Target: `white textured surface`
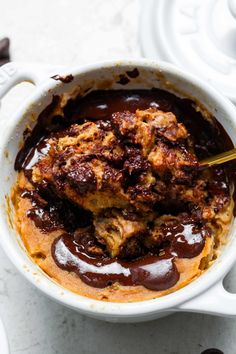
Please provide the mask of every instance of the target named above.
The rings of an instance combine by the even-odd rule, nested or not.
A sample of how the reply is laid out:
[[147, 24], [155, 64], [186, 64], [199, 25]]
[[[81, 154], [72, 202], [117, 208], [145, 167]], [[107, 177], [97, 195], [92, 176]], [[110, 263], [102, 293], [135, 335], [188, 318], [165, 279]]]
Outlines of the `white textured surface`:
[[147, 0], [143, 12], [141, 30], [142, 30], [141, 43], [144, 55], [156, 59], [169, 61], [178, 66], [192, 73], [206, 81], [216, 88], [229, 98], [236, 103], [235, 87], [236, 73], [236, 53], [235, 40], [236, 22], [233, 15], [236, 10], [236, 0], [208, 0], [204, 1], [200, 0], [174, 0], [170, 1], [160, 0]]
[[[0, 314], [4, 321], [10, 341], [11, 353], [32, 354], [101, 354], [147, 354], [152, 353], [165, 354], [200, 354], [202, 350], [211, 347], [216, 347], [223, 350], [225, 354], [235, 354], [236, 342], [235, 338], [236, 324], [236, 319], [217, 318], [208, 316], [192, 314], [178, 314], [149, 323], [128, 325], [121, 325], [105, 323], [86, 318], [47, 299], [23, 279], [13, 267], [0, 249]], [[12, 58], [17, 61], [29, 61], [68, 65], [77, 65], [102, 59], [132, 57], [140, 55], [138, 39], [138, 22], [139, 0], [43, 0], [37, 1], [27, 0], [21, 1], [9, 0], [1, 3], [0, 37], [6, 35], [10, 37], [12, 41], [11, 46]], [[12, 90], [8, 96], [4, 99], [0, 114], [0, 119], [10, 119], [11, 114], [25, 95], [32, 91], [34, 87], [25, 84]], [[228, 277], [227, 285], [232, 287], [236, 280], [236, 270]]]

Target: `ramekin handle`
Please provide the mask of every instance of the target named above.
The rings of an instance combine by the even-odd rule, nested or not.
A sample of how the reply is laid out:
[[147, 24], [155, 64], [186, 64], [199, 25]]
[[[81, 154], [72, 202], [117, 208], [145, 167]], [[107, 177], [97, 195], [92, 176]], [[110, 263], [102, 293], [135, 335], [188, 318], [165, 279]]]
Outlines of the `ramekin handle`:
[[202, 294], [179, 306], [178, 310], [186, 312], [194, 312], [203, 313], [221, 316], [225, 316], [232, 317], [236, 316], [236, 294], [230, 293], [224, 288], [223, 284], [223, 280], [222, 280], [206, 291]]
[[63, 67], [54, 67], [47, 65], [42, 64], [26, 63], [22, 63], [13, 62], [3, 65], [0, 69], [0, 99], [14, 86], [22, 82], [29, 82], [38, 85], [44, 81], [51, 76], [58, 73], [59, 70], [64, 69]]

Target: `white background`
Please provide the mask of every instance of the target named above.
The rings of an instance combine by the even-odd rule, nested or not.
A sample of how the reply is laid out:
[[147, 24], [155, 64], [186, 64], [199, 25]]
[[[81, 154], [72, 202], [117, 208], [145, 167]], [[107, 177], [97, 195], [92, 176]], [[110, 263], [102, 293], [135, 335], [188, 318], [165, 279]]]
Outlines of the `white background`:
[[[236, 319], [220, 318], [194, 314], [179, 314], [148, 323], [127, 325], [109, 324], [84, 317], [47, 299], [28, 283], [15, 269], [0, 249], [0, 312], [6, 327], [10, 343], [11, 353], [32, 354], [102, 354], [199, 354], [206, 348], [215, 347], [223, 350], [225, 354], [236, 354]], [[118, 58], [137, 57], [141, 55], [139, 47], [138, 28], [140, 0], [23, 0], [0, 0], [0, 37], [9, 36], [11, 40], [11, 52], [13, 60], [64, 65], [71, 66], [105, 59]], [[23, 84], [11, 91], [7, 97], [3, 100], [0, 112], [0, 119], [10, 119], [12, 113], [23, 98], [34, 89], [31, 85]], [[226, 284], [233, 289], [233, 285], [236, 281], [236, 269], [227, 279]]]

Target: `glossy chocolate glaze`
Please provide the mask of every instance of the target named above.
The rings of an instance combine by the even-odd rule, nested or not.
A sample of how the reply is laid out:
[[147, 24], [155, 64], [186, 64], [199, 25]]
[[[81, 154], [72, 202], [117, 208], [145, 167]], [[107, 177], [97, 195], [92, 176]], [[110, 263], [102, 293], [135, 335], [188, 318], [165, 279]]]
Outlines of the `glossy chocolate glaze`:
[[66, 200], [59, 198], [55, 195], [53, 191], [48, 188], [44, 190], [35, 188], [35, 190], [25, 190], [21, 193], [21, 197], [30, 199], [32, 204], [32, 208], [28, 209], [27, 216], [34, 221], [35, 225], [43, 232], [51, 232], [60, 229], [64, 229], [69, 232], [73, 232], [78, 228], [88, 227], [91, 223], [92, 216], [90, 212], [83, 209], [73, 204]]
[[84, 247], [75, 240], [68, 234], [64, 234], [54, 241], [52, 248], [52, 254], [57, 265], [63, 269], [76, 272], [85, 283], [94, 287], [103, 288], [115, 282], [118, 282], [123, 285], [142, 285], [149, 289], [156, 290], [164, 290], [173, 286], [179, 280], [179, 274], [174, 262], [174, 258], [170, 253], [163, 256], [147, 255], [139, 259], [129, 262], [121, 261], [116, 259], [104, 258], [97, 258], [89, 256], [85, 246]]
[[156, 255], [151, 253], [132, 261], [123, 261], [116, 259], [105, 258], [89, 256], [89, 252], [85, 245], [75, 239], [69, 234], [64, 234], [54, 241], [52, 248], [53, 257], [57, 265], [62, 268], [71, 271], [75, 271], [85, 283], [95, 287], [104, 287], [109, 285], [114, 282], [118, 282], [124, 285], [142, 285], [151, 290], [165, 290], [173, 286], [179, 280], [179, 274], [174, 262], [175, 257], [184, 258], [192, 258], [200, 254], [204, 246], [206, 237], [210, 235], [210, 231], [205, 227], [198, 227], [189, 221], [183, 223], [174, 223], [168, 227], [163, 226], [163, 230], [165, 237], [165, 244], [160, 255]]
[[[82, 280], [93, 287], [104, 287], [117, 281], [124, 285], [141, 285], [153, 290], [163, 290], [171, 287], [179, 280], [179, 274], [175, 264], [175, 258], [191, 258], [200, 254], [204, 246], [206, 237], [210, 237], [210, 231], [198, 218], [190, 220], [186, 218], [180, 223], [175, 221], [171, 224], [162, 228], [165, 240], [158, 249], [146, 252], [144, 256], [131, 260], [112, 259], [107, 256], [94, 254], [88, 251], [88, 247], [77, 238], [75, 232], [76, 228], [91, 225], [92, 215], [69, 202], [61, 199], [51, 189], [38, 190], [36, 185], [36, 192], [24, 191], [22, 196], [32, 200], [32, 209], [28, 210], [28, 215], [43, 232], [51, 231], [62, 228], [66, 230], [52, 245], [52, 254], [56, 263], [60, 268], [77, 273]], [[193, 101], [186, 99], [182, 99], [163, 90], [155, 89], [147, 90], [93, 91], [85, 96], [70, 100], [64, 108], [64, 116], [52, 116], [52, 112], [61, 99], [55, 95], [52, 102], [40, 115], [37, 124], [32, 133], [27, 137], [23, 148], [19, 151], [15, 163], [16, 170], [22, 170], [30, 180], [32, 166], [44, 155], [48, 152], [47, 138], [53, 134], [58, 134], [74, 123], [81, 124], [89, 120], [96, 121], [99, 126], [106, 130], [110, 129], [110, 119], [113, 112], [127, 111], [134, 112], [138, 109], [146, 109], [150, 107], [156, 107], [164, 111], [170, 111], [175, 114], [179, 122], [183, 122], [193, 138], [193, 143], [196, 155], [200, 159], [232, 148], [232, 143], [227, 134], [217, 121], [213, 119], [211, 123], [204, 119], [200, 112], [196, 112]], [[228, 164], [228, 170], [221, 167], [211, 169], [214, 177], [209, 184], [210, 194], [219, 196], [219, 209], [225, 202], [224, 198], [228, 191], [228, 185], [234, 171], [232, 164]], [[162, 205], [163, 213], [170, 213], [174, 210], [175, 215], [183, 211], [177, 202], [176, 206]], [[119, 80], [128, 80], [139, 73], [132, 71]], [[84, 172], [76, 173], [72, 180], [80, 179]], [[84, 185], [85, 190], [89, 184], [92, 189], [93, 177], [90, 172], [89, 178], [92, 182]], [[140, 160], [139, 162], [137, 166], [141, 166]]]
[[206, 236], [210, 236], [211, 232], [207, 228], [206, 226], [199, 226], [191, 220], [183, 220], [182, 224], [179, 220], [167, 225], [162, 225], [162, 231], [164, 235], [165, 240], [169, 241], [170, 245], [169, 250], [172, 254], [181, 258], [192, 258], [200, 254], [205, 244], [205, 240]]
[[92, 92], [83, 97], [78, 96], [75, 100], [69, 100], [67, 104], [64, 108], [64, 117], [56, 115], [52, 116], [53, 111], [60, 102], [59, 96], [54, 96], [51, 104], [47, 106], [39, 116], [37, 124], [31, 133], [26, 138], [24, 146], [19, 152], [15, 161], [15, 169], [20, 170], [25, 168], [26, 158], [30, 151], [35, 149], [35, 146], [39, 141], [48, 136], [53, 132], [59, 132], [74, 123], [82, 124], [86, 121], [99, 121], [98, 124], [107, 125], [109, 130], [109, 123], [112, 113], [123, 111], [127, 111], [134, 112], [138, 109], [144, 110], [150, 107], [155, 107], [166, 112], [173, 112], [176, 116], [179, 122], [184, 123], [187, 129], [193, 138], [195, 153], [199, 159], [224, 151], [233, 147], [231, 140], [221, 125], [213, 118], [211, 123], [204, 119], [201, 113], [196, 111], [194, 107], [194, 102], [188, 99], [182, 99], [166, 91], [157, 89], [150, 90], [108, 90], [106, 91], [100, 90]]

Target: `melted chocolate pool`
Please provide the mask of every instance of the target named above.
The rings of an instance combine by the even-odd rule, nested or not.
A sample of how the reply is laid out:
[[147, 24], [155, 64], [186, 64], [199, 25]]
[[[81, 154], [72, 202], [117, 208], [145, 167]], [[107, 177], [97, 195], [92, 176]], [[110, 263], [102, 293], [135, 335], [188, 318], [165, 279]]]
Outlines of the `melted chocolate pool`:
[[164, 256], [160, 256], [148, 255], [136, 260], [129, 262], [120, 261], [116, 259], [104, 258], [94, 258], [88, 255], [85, 248], [83, 247], [68, 234], [64, 234], [54, 241], [52, 248], [52, 253], [55, 261], [58, 266], [63, 269], [76, 272], [84, 282], [91, 286], [101, 288], [108, 286], [115, 282], [125, 285], [142, 285], [149, 289], [156, 290], [164, 290], [173, 286], [179, 280], [179, 274], [174, 262], [174, 258], [171, 254]]
[[[52, 255], [58, 267], [67, 271], [73, 271], [86, 283], [94, 287], [105, 287], [115, 282], [125, 285], [141, 285], [153, 290], [164, 290], [173, 286], [179, 280], [179, 273], [175, 264], [175, 258], [192, 258], [200, 254], [205, 244], [206, 237], [210, 237], [210, 231], [205, 225], [193, 220], [185, 220], [181, 223], [174, 222], [168, 226], [162, 226], [166, 241], [161, 244], [159, 249], [138, 258], [130, 261], [110, 258], [103, 255], [93, 255], [88, 251], [88, 247], [75, 237], [76, 228], [92, 225], [92, 214], [56, 196], [51, 189], [38, 190], [35, 184], [36, 192], [24, 191], [21, 196], [32, 199], [32, 208], [28, 211], [28, 215], [43, 232], [49, 232], [58, 229], [63, 229], [61, 236], [55, 240], [52, 246]], [[105, 131], [110, 129], [109, 121], [112, 113], [127, 110], [134, 113], [138, 109], [146, 109], [150, 107], [155, 107], [165, 111], [170, 111], [175, 114], [179, 122], [183, 122], [193, 138], [193, 143], [196, 155], [200, 159], [232, 148], [232, 143], [224, 130], [215, 119], [211, 124], [198, 112], [194, 108], [193, 102], [188, 99], [182, 99], [168, 92], [157, 89], [150, 90], [138, 90], [94, 91], [85, 96], [70, 100], [64, 108], [64, 116], [52, 116], [52, 112], [61, 99], [55, 95], [52, 102], [40, 115], [37, 124], [30, 135], [26, 139], [24, 146], [18, 153], [15, 163], [16, 170], [23, 170], [26, 176], [30, 179], [32, 166], [44, 155], [48, 153], [47, 137], [51, 134], [58, 134], [66, 128], [75, 123], [81, 124], [89, 120], [98, 121]], [[212, 194], [219, 196], [219, 203], [225, 203], [224, 189], [227, 189], [228, 180], [222, 167], [212, 170], [215, 177], [208, 187]], [[174, 209], [175, 215], [183, 211], [177, 204]], [[227, 175], [231, 176], [228, 171], [233, 171], [232, 165], [228, 164]], [[168, 212], [169, 205], [164, 205], [162, 213]], [[131, 72], [130, 77], [136, 73]]]

